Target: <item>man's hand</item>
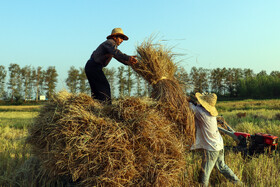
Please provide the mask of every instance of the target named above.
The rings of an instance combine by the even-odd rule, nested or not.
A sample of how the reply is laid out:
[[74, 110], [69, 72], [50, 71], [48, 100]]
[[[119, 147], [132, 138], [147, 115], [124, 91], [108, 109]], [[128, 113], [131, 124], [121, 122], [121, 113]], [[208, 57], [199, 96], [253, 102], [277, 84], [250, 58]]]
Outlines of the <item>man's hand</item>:
[[136, 64], [137, 62], [136, 56], [130, 56], [129, 61], [132, 65]]

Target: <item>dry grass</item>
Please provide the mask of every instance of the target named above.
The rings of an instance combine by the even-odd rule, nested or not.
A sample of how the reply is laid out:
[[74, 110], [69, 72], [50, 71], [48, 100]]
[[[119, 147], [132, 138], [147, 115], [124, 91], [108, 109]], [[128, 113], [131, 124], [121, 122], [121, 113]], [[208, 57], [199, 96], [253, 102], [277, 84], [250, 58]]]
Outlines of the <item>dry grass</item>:
[[174, 124], [169, 120], [153, 106], [148, 105], [137, 98], [131, 98], [118, 101], [114, 106], [103, 106], [83, 93], [78, 96], [63, 92], [55, 97], [54, 102], [47, 104], [43, 109], [30, 130], [28, 141], [32, 146], [33, 153], [41, 160], [44, 170], [44, 176], [48, 176], [49, 180], [57, 180], [57, 176], [69, 176], [75, 181], [84, 186], [133, 186], [137, 185], [142, 186], [178, 186], [182, 181], [181, 175], [185, 167], [184, 150], [183, 144], [177, 137], [173, 130]]
[[194, 116], [189, 107], [186, 95], [183, 91], [181, 86], [174, 76], [177, 68], [176, 64], [174, 62], [174, 55], [171, 50], [158, 43], [156, 44], [153, 43], [153, 38], [149, 38], [148, 40], [144, 41], [141, 45], [137, 47], [137, 57], [139, 62], [137, 64], [133, 65], [133, 69], [152, 85], [152, 98], [156, 99], [159, 103], [159, 107], [161, 111], [165, 113], [169, 118], [177, 124], [177, 129], [179, 134], [183, 135], [182, 137], [185, 141], [186, 145], [191, 145], [194, 140], [195, 136], [195, 131]]
[[[38, 157], [30, 156], [30, 150], [29, 146], [25, 146], [23, 139], [28, 131], [24, 128], [18, 128], [23, 122], [30, 125], [32, 122], [32, 118], [25, 121], [21, 118], [7, 121], [1, 117], [2, 126], [0, 128], [0, 186], [78, 186], [80, 182], [71, 183], [70, 176], [63, 176], [57, 177], [55, 182], [53, 178], [49, 178], [45, 169]], [[279, 171], [280, 165], [279, 150], [273, 157], [266, 155], [260, 155], [251, 159], [243, 159], [242, 155], [229, 151], [225, 151], [225, 162], [243, 182], [245, 186], [277, 186], [280, 184]], [[258, 109], [238, 110], [234, 111], [230, 110], [221, 113], [229, 124], [237, 131], [246, 132], [253, 134], [259, 132], [268, 133], [280, 137], [279, 118], [277, 118], [280, 110], [268, 110], [264, 104], [262, 109]], [[116, 122], [126, 119], [126, 124], [135, 124], [135, 128], [129, 127], [129, 129], [135, 129], [135, 131], [139, 129], [136, 121], [140, 121], [146, 114], [140, 112], [142, 109], [148, 112], [151, 108], [155, 109], [156, 102], [152, 100], [141, 100], [142, 106], [137, 105], [137, 99], [132, 98], [131, 102], [126, 102], [127, 98], [117, 102], [113, 107], [105, 107], [101, 110], [108, 115], [114, 115]], [[201, 155], [195, 152], [187, 152], [185, 155], [185, 166], [186, 174], [184, 180], [178, 186], [199, 186], [198, 182], [198, 176], [200, 169], [201, 159]], [[218, 172], [215, 168], [210, 176], [210, 182], [212, 186], [235, 186]], [[225, 145], [235, 145], [231, 137], [224, 136]], [[237, 112], [245, 112], [248, 114], [243, 118], [237, 118]], [[175, 177], [177, 175], [169, 175], [177, 181], [182, 180]], [[238, 104], [238, 102], [228, 102], [230, 106], [234, 104]], [[154, 174], [158, 174], [159, 170], [155, 170]], [[175, 163], [179, 164], [181, 161], [176, 160]], [[139, 186], [136, 181], [134, 186]], [[171, 123], [169, 128], [173, 129]], [[136, 110], [137, 113], [128, 111], [132, 111]], [[118, 108], [122, 109], [120, 113]], [[255, 115], [260, 117], [254, 118]], [[165, 178], [159, 177], [163, 180]], [[273, 103], [274, 101], [268, 102]]]
[[38, 105], [32, 105], [28, 106], [0, 106], [0, 110], [20, 110], [18, 111], [27, 110], [31, 110], [38, 109], [42, 106]]
[[6, 118], [11, 119], [15, 118], [13, 119], [19, 118], [23, 119], [28, 118], [33, 118], [39, 114], [36, 112], [27, 112], [13, 111], [11, 112], [1, 112], [0, 114], [0, 118]]
[[152, 40], [149, 40], [137, 48], [139, 62], [132, 68], [153, 86], [152, 97], [154, 101], [147, 103], [138, 98], [129, 98], [120, 100], [109, 106], [104, 106], [84, 94], [74, 95], [63, 91], [54, 97], [54, 101], [47, 104], [42, 110], [35, 123], [30, 129], [30, 133], [27, 142], [32, 145], [33, 152], [43, 163], [42, 172], [51, 182], [57, 180], [57, 176], [65, 176], [84, 186], [181, 186], [184, 182], [183, 175], [186, 164], [184, 151], [187, 146], [188, 149], [194, 140], [195, 135], [194, 116], [189, 107], [187, 98], [182, 90], [181, 86], [174, 76], [177, 67], [173, 62], [173, 55], [171, 51], [158, 44], [152, 44]]
[[218, 111], [222, 112], [225, 111], [244, 110], [252, 110], [263, 109], [265, 108], [269, 110], [279, 110], [280, 108], [280, 99], [262, 100], [255, 100], [249, 99], [251, 100], [245, 100], [230, 102], [232, 101], [222, 101], [218, 102], [216, 106], [218, 110]]

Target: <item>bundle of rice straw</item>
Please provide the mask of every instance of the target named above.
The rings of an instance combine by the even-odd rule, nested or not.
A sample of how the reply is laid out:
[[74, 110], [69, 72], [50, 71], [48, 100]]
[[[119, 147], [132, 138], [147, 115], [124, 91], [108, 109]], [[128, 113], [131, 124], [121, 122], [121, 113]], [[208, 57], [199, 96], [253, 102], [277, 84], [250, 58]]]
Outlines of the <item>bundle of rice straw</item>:
[[54, 101], [46, 104], [35, 121], [33, 126], [30, 127], [27, 142], [31, 145], [34, 155], [39, 158], [43, 166], [45, 174], [50, 180], [55, 179], [59, 176], [70, 177], [75, 182], [83, 186], [179, 186], [182, 182], [182, 173], [185, 168], [184, 149], [183, 144], [172, 130], [175, 124], [170, 121], [159, 111], [154, 106], [135, 98], [124, 99], [111, 106], [104, 106], [90, 97], [84, 94], [74, 95], [66, 92], [62, 92], [55, 96]]
[[36, 157], [32, 156], [30, 158], [25, 161], [23, 165], [18, 169], [13, 177], [13, 182], [12, 186], [18, 187], [27, 186], [35, 187], [38, 186], [73, 186], [76, 184], [69, 177], [65, 176], [58, 176], [51, 178], [50, 179], [45, 170], [47, 170], [42, 167], [41, 161]]
[[152, 37], [147, 40], [137, 47], [137, 52], [138, 64], [133, 65], [133, 69], [139, 74], [147, 81], [151, 84], [152, 88], [153, 88], [151, 97], [159, 101], [161, 110], [172, 120], [177, 123], [179, 132], [183, 135], [186, 145], [189, 146], [193, 143], [195, 136], [195, 129], [194, 116], [192, 112], [189, 107], [187, 97], [183, 91], [181, 86], [174, 76], [177, 68], [176, 64], [173, 62], [174, 56], [171, 50], [158, 43], [159, 44], [153, 44], [153, 39]]

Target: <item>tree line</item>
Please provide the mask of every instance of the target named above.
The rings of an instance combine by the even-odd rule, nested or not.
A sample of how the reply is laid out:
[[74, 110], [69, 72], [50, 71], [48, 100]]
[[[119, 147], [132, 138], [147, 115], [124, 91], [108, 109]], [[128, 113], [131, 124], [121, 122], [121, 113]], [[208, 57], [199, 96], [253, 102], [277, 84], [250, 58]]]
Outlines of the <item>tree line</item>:
[[[6, 69], [4, 66], [0, 65], [0, 81], [1, 79], [0, 88], [0, 99], [2, 100], [17, 101], [22, 99], [26, 100], [30, 100], [34, 99], [34, 100], [38, 101], [40, 95], [46, 95], [49, 99], [55, 92], [58, 74], [54, 66], [50, 66], [45, 70], [40, 66], [35, 68], [30, 66], [26, 66], [22, 68], [17, 64], [11, 63], [6, 71]], [[8, 81], [5, 80], [8, 75]]]
[[[251, 69], [229, 68], [219, 68], [211, 69], [192, 67], [188, 73], [184, 67], [178, 67], [175, 76], [180, 83], [186, 94], [191, 94], [197, 92], [215, 92], [219, 97], [235, 99], [236, 98], [240, 99], [253, 98], [259, 99], [274, 98], [279, 98], [280, 94], [280, 71], [273, 71], [268, 75], [264, 70], [256, 74]], [[23, 100], [34, 100], [38, 101], [40, 95], [45, 95], [49, 100], [56, 91], [58, 74], [54, 66], [49, 66], [46, 70], [39, 66], [37, 67], [25, 66], [21, 68], [18, 64], [11, 63], [6, 71], [5, 66], [0, 65], [0, 99], [11, 101], [22, 99]], [[116, 98], [128, 96], [137, 96], [135, 97], [149, 96], [151, 92], [151, 86], [129, 66], [121, 66], [117, 68], [104, 68], [104, 72], [111, 86], [112, 97]], [[77, 68], [73, 66], [68, 71], [68, 75], [65, 81], [68, 90], [72, 93], [78, 93], [80, 92], [90, 94], [90, 88], [83, 68]]]
[[202, 68], [192, 67], [190, 74], [189, 84], [193, 86], [192, 93], [197, 91], [202, 92], [215, 92], [219, 96], [224, 98], [228, 98], [249, 99], [257, 99], [280, 98], [280, 71], [273, 71], [269, 74], [266, 73], [266, 71], [262, 71], [256, 74], [251, 69], [229, 68], [216, 68], [211, 70]]

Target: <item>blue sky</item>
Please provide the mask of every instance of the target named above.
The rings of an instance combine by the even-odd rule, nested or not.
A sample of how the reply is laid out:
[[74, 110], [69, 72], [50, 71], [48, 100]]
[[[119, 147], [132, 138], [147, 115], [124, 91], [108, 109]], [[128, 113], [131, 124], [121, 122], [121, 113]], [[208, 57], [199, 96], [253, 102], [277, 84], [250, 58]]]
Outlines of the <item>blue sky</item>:
[[[129, 55], [135, 55], [136, 46], [153, 34], [158, 34], [159, 39], [165, 39], [164, 44], [173, 48], [174, 53], [184, 54], [183, 59], [180, 63], [188, 72], [193, 66], [212, 69], [217, 68], [250, 68], [256, 73], [264, 69], [268, 73], [274, 70], [280, 71], [280, 0], [184, 0], [143, 0], [139, 1], [129, 0], [109, 0], [105, 1], [97, 0], [50, 0], [46, 1], [32, 0], [0, 0], [0, 65], [4, 65], [7, 69], [10, 63], [17, 63], [22, 67], [29, 65], [36, 67], [41, 66], [45, 69], [49, 66], [55, 66], [59, 75], [59, 89], [66, 87], [65, 80], [70, 66], [83, 67], [93, 51], [110, 34], [112, 29], [116, 27], [121, 27], [130, 39], [122, 44], [118, 49]], [[117, 67], [122, 64], [114, 60], [107, 67]]]

